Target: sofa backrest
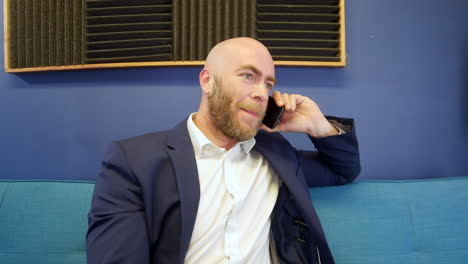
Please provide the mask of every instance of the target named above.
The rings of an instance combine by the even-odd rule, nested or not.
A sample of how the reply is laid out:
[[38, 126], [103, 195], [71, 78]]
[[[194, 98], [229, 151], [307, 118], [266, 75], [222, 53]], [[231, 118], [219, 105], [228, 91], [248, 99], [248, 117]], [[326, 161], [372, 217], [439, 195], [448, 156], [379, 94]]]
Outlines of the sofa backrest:
[[337, 263], [356, 264], [398, 264], [402, 263], [437, 264], [443, 263], [458, 264], [468, 263], [468, 177], [425, 180], [399, 181], [362, 181], [349, 185], [333, 187], [323, 187], [311, 189], [312, 200], [320, 219], [329, 244]]
[[38, 264], [86, 264], [85, 238], [87, 229], [87, 217], [94, 184], [89, 182], [32, 181], [0, 181], [0, 264], [7, 264], [31, 263]]
[[[407, 181], [362, 181], [343, 186], [314, 188], [310, 190], [312, 199], [320, 219], [337, 264], [416, 264], [465, 263], [468, 259], [468, 177], [446, 179]], [[82, 264], [86, 263], [85, 239], [87, 228], [87, 215], [94, 186], [93, 182], [33, 181], [0, 181], [0, 264], [7, 264]]]

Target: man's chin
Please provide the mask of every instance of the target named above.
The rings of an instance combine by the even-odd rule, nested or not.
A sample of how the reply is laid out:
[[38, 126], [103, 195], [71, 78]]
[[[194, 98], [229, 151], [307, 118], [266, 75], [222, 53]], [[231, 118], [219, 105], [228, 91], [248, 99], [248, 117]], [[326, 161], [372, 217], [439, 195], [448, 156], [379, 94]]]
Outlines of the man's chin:
[[231, 129], [224, 130], [226, 136], [227, 136], [240, 142], [248, 140], [256, 136], [260, 126], [260, 122], [258, 117], [256, 117], [249, 115], [245, 115], [241, 110], [238, 114], [236, 119], [230, 119], [234, 122], [231, 123]]
[[245, 122], [240, 122], [238, 123], [243, 123], [239, 125], [241, 126], [243, 131], [251, 131], [251, 133], [254, 133], [254, 130], [256, 134], [256, 132], [259, 128], [260, 125], [258, 119], [254, 118], [256, 119], [246, 120], [243, 121]]
[[253, 125], [255, 126], [244, 127], [244, 129], [242, 129], [242, 138], [244, 138], [245, 139], [241, 141], [243, 141], [247, 140], [256, 136], [258, 132], [259, 128], [259, 125]]

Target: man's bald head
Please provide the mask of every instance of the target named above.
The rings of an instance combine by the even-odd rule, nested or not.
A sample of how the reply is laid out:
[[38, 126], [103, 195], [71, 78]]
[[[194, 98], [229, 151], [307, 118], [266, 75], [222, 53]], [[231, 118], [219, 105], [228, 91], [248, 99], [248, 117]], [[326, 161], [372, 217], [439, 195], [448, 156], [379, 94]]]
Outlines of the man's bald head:
[[273, 60], [267, 48], [260, 42], [254, 39], [246, 37], [240, 37], [238, 38], [234, 38], [222, 41], [213, 47], [206, 58], [205, 68], [207, 68], [211, 71], [216, 74], [223, 72], [227, 66], [237, 64], [245, 64], [247, 59], [251, 60], [254, 59], [259, 63], [267, 67], [274, 68]]

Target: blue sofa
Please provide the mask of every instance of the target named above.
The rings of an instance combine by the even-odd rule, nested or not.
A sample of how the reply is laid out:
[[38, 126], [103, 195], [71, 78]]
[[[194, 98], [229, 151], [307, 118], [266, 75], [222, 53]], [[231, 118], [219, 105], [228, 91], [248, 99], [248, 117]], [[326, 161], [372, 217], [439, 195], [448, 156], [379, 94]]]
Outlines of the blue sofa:
[[[421, 263], [427, 264], [456, 263], [468, 263], [468, 177], [405, 181], [360, 181], [344, 186], [314, 188], [310, 190], [312, 200], [320, 218], [332, 251], [338, 264]], [[85, 239], [87, 227], [87, 214], [94, 185], [92, 182], [48, 181], [22, 181], [0, 180], [0, 264], [30, 263], [45, 264], [86, 264]]]

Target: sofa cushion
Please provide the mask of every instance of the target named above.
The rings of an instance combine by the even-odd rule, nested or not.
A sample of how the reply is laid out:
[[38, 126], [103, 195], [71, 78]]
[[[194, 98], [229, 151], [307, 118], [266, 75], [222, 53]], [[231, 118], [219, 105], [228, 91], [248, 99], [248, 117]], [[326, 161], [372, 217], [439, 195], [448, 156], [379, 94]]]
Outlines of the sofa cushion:
[[94, 183], [90, 182], [31, 181], [0, 181], [0, 263], [4, 264], [31, 263], [39, 263], [50, 264], [59, 263], [63, 264], [86, 263], [85, 238], [87, 227], [87, 213], [89, 209]]
[[468, 177], [426, 180], [398, 181], [359, 181], [350, 185], [331, 187], [312, 188], [310, 192], [313, 202], [319, 216], [332, 252], [337, 263], [355, 264], [404, 263], [409, 264], [416, 263], [433, 264], [448, 263], [465, 263], [468, 259]]

